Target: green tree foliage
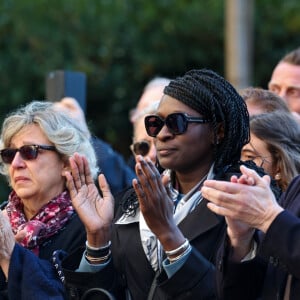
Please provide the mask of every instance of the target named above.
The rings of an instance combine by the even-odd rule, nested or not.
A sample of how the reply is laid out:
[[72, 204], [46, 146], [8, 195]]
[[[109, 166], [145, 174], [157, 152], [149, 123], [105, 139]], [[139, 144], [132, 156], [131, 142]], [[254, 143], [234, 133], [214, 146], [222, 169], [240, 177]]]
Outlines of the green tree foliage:
[[299, 16], [300, 10], [300, 2], [297, 0], [287, 0], [283, 1], [277, 0], [267, 0], [263, 1], [257, 0], [255, 5], [254, 48], [254, 84], [267, 88], [267, 84], [270, 78], [270, 74], [278, 61], [283, 55], [295, 48], [300, 47], [300, 38], [299, 34], [300, 26], [300, 20]]
[[[126, 157], [129, 153], [128, 147], [131, 139], [131, 125], [128, 119], [128, 112], [136, 103], [146, 82], [155, 76], [175, 77], [192, 68], [211, 68], [223, 75], [224, 63], [224, 1], [218, 0], [201, 1], [197, 0], [54, 0], [1, 0], [0, 5], [0, 118], [1, 124], [5, 115], [14, 108], [31, 100], [45, 98], [45, 75], [50, 71], [58, 69], [73, 70], [85, 72], [88, 78], [87, 95], [87, 119], [93, 133], [109, 142]], [[298, 0], [266, 0], [256, 1], [255, 16], [254, 74], [255, 80], [254, 85], [265, 85], [275, 63], [285, 51], [300, 45], [299, 38], [300, 21]]]

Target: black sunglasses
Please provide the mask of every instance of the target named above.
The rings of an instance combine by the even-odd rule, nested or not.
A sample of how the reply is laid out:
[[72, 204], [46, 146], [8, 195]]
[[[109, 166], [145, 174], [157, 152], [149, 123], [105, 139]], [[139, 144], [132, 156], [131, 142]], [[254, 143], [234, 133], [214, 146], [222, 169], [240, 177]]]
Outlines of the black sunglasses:
[[148, 141], [144, 140], [141, 140], [143, 141], [133, 143], [130, 147], [131, 151], [136, 155], [140, 155], [145, 156], [149, 153], [151, 146], [151, 145]]
[[148, 135], [152, 137], [156, 137], [157, 135], [161, 130], [165, 124], [170, 132], [173, 134], [177, 135], [182, 134], [187, 130], [188, 124], [189, 123], [200, 123], [202, 124], [207, 123], [212, 121], [204, 118], [194, 117], [189, 116], [185, 113], [172, 113], [167, 116], [165, 120], [156, 115], [149, 115], [145, 117], [144, 121], [146, 130]]
[[11, 164], [17, 152], [20, 152], [21, 157], [25, 160], [32, 160], [37, 158], [40, 149], [53, 151], [57, 151], [56, 150], [55, 146], [45, 145], [25, 145], [19, 148], [7, 148], [0, 150], [0, 153], [2, 161], [7, 164]]

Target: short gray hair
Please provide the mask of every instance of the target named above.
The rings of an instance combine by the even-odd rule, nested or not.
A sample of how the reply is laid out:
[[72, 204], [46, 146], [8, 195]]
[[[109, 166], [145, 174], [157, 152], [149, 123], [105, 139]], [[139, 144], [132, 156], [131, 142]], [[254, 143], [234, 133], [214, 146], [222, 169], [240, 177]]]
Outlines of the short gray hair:
[[[76, 152], [86, 157], [88, 161], [92, 176], [95, 180], [97, 176], [98, 170], [96, 156], [93, 147], [90, 142], [89, 137], [76, 123], [76, 122], [72, 117], [56, 108], [51, 102], [34, 100], [28, 104], [21, 107], [8, 115], [3, 122], [1, 134], [1, 141], [0, 145], [1, 149], [10, 147], [12, 138], [25, 126], [32, 124], [38, 125], [43, 132], [52, 144], [53, 144], [64, 161], [66, 161]], [[0, 172], [9, 179], [8, 170], [8, 165], [2, 164]]]

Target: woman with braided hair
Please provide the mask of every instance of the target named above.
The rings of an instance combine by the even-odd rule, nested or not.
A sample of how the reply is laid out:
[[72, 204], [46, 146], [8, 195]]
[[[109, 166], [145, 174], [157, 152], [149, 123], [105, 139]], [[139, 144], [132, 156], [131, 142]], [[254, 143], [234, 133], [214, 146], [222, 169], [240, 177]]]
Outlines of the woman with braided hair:
[[228, 180], [233, 173], [239, 172], [241, 149], [249, 140], [249, 118], [245, 102], [228, 82], [212, 70], [190, 70], [183, 76], [171, 81], [166, 87], [156, 113], [145, 117], [145, 127], [149, 136], [154, 138], [158, 161], [164, 170], [161, 175], [153, 162], [140, 156], [136, 157], [136, 172], [137, 178], [133, 180], [133, 188], [126, 191], [120, 201], [119, 209], [113, 214], [113, 199], [102, 174], [99, 178], [103, 198], [99, 195], [91, 178], [87, 162], [83, 156], [76, 155], [71, 159], [72, 173], [66, 174], [73, 204], [86, 227], [87, 237], [86, 247], [66, 257], [62, 262], [67, 290], [77, 295], [78, 299], [84, 294], [84, 299], [90, 299], [104, 289], [109, 292], [117, 299], [217, 299], [214, 283], [215, 256], [226, 229], [224, 218], [212, 213], [207, 207], [207, 200], [203, 198], [200, 190], [205, 179]]
[[[245, 102], [228, 82], [213, 71], [203, 69], [190, 71], [169, 83], [164, 89], [164, 93], [155, 114], [146, 116], [144, 121], [147, 134], [154, 139], [159, 164], [164, 170], [161, 174], [151, 160], [137, 155], [135, 169], [137, 178], [133, 180], [133, 186], [117, 199], [120, 204], [114, 213], [114, 200], [104, 175], [100, 174], [98, 178], [101, 195], [96, 186], [86, 157], [76, 153], [69, 159], [69, 169], [64, 172], [72, 204], [85, 227], [87, 240], [86, 246], [66, 255], [62, 252], [56, 252], [55, 263], [59, 277], [53, 272], [53, 267], [32, 255], [25, 256], [20, 252], [13, 251], [12, 256], [19, 263], [10, 268], [10, 274], [14, 279], [8, 287], [9, 294], [13, 289], [24, 290], [36, 294], [37, 290], [50, 291], [49, 299], [69, 299], [121, 299], [132, 300], [155, 299], [197, 299], [208, 300], [217, 299], [215, 284], [215, 268], [217, 252], [225, 236], [226, 226], [224, 218], [208, 209], [208, 202], [202, 195], [201, 189], [206, 179], [228, 180], [235, 174], [240, 173], [240, 161], [241, 149], [249, 140], [249, 118]], [[9, 246], [4, 238], [9, 232], [9, 226], [0, 217], [0, 242], [11, 250], [13, 245]], [[7, 261], [7, 257], [3, 253], [0, 260]], [[250, 162], [248, 166], [255, 168], [255, 164]], [[29, 264], [31, 272], [26, 271]], [[61, 289], [63, 281], [65, 290]], [[261, 173], [263, 169], [256, 169]]]

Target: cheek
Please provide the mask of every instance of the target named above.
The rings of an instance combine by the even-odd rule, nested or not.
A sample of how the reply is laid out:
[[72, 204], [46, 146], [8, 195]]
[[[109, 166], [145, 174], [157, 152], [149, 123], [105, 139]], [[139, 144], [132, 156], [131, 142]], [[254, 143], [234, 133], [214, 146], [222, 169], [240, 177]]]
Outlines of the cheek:
[[300, 114], [300, 99], [296, 99], [298, 100], [296, 102], [293, 98], [293, 100], [288, 101], [288, 105], [292, 111], [296, 112]]
[[187, 144], [186, 150], [191, 154], [201, 156], [205, 153], [206, 154], [212, 152], [213, 146], [213, 137], [211, 131], [203, 129], [204, 130], [198, 130], [193, 133], [195, 134], [190, 135], [189, 140], [186, 144]]
[[198, 131], [194, 133], [193, 140], [198, 143], [199, 143], [203, 146], [211, 148], [214, 143], [214, 134], [212, 130], [210, 129], [209, 125], [201, 125], [201, 126]]

